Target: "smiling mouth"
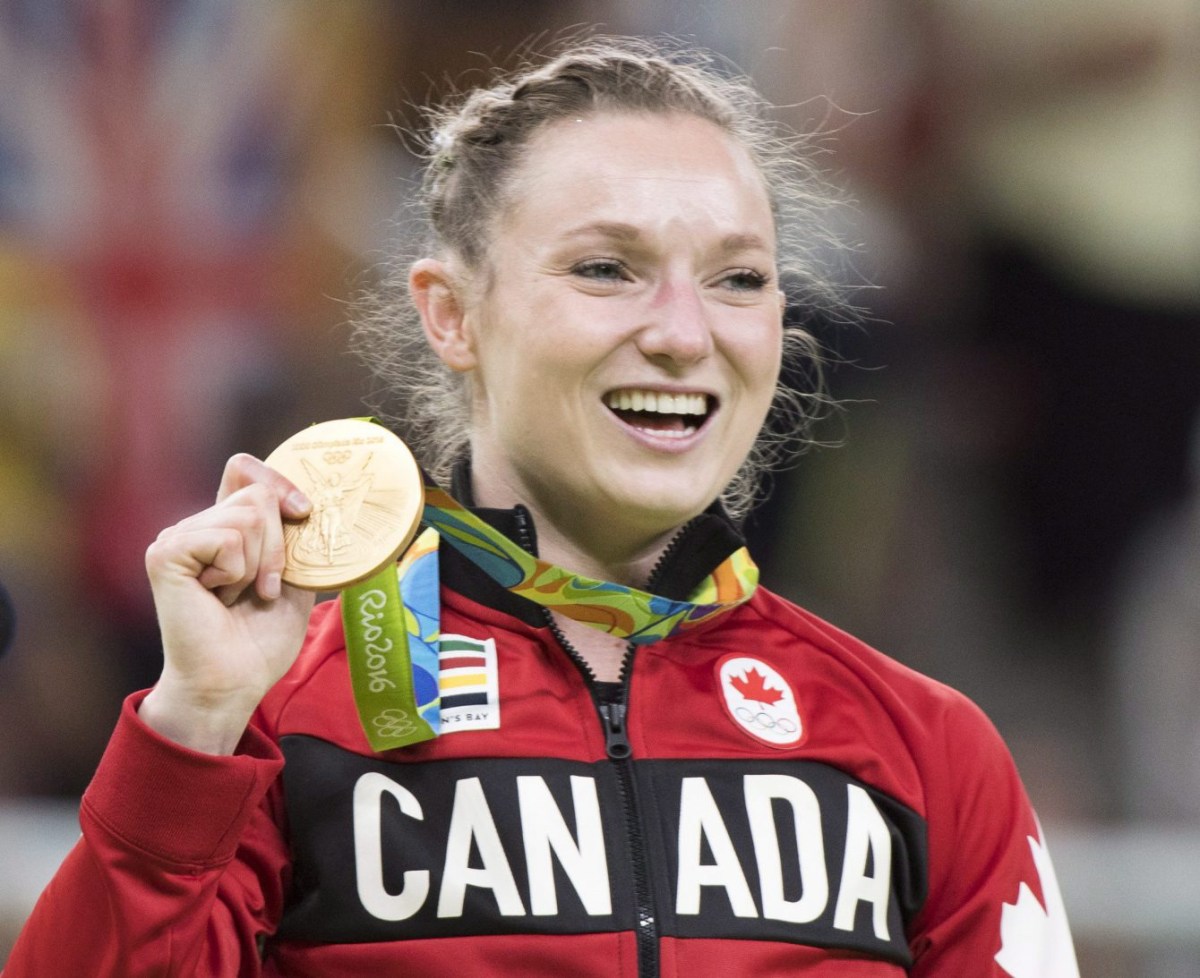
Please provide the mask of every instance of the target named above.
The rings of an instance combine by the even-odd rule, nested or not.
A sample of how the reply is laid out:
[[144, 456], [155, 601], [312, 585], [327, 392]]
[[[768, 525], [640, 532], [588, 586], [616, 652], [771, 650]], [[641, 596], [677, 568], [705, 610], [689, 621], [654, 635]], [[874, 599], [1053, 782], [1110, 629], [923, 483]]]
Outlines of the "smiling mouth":
[[715, 406], [715, 399], [703, 393], [676, 393], [633, 388], [614, 390], [604, 397], [605, 405], [626, 424], [639, 430], [661, 436], [684, 438], [698, 430], [705, 422]]

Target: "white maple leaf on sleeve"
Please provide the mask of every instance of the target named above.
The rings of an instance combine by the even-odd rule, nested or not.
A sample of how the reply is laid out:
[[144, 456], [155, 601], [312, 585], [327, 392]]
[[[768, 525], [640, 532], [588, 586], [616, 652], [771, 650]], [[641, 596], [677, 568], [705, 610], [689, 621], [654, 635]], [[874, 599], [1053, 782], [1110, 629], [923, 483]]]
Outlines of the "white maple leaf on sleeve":
[[994, 959], [1011, 978], [1080, 978], [1064, 905], [1049, 854], [1044, 844], [1030, 835], [1028, 839], [1044, 899], [1044, 907], [1027, 883], [1021, 882], [1015, 903], [1003, 903], [1001, 919], [1001, 949]]

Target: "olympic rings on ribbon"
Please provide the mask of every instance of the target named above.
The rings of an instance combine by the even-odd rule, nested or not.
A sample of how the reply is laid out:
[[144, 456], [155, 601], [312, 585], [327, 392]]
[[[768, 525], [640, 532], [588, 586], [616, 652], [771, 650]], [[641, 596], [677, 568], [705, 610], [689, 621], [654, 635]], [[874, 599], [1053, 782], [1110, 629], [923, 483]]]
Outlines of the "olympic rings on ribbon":
[[372, 718], [372, 723], [380, 737], [403, 737], [414, 731], [417, 727], [416, 721], [404, 710], [397, 708], [390, 708], [382, 711]]

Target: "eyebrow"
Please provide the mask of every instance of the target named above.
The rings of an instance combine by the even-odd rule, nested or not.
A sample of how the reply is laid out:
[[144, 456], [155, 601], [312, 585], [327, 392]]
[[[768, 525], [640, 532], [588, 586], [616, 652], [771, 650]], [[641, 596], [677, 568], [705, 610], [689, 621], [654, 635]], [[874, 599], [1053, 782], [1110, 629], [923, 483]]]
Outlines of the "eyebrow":
[[[573, 228], [567, 232], [566, 237], [577, 237], [589, 235], [595, 235], [623, 243], [635, 243], [643, 238], [643, 234], [636, 226], [622, 222], [599, 221]], [[730, 253], [752, 250], [770, 251], [771, 247], [760, 235], [749, 233], [735, 233], [724, 236], [720, 243], [720, 251]]]
[[567, 232], [566, 237], [576, 237], [588, 235], [594, 235], [624, 242], [633, 242], [642, 237], [641, 232], [635, 226], [621, 222], [599, 221], [571, 229]]
[[770, 251], [771, 247], [760, 235], [749, 233], [734, 233], [724, 237], [721, 242], [722, 249], [727, 252], [735, 252], [751, 250], [761, 250]]

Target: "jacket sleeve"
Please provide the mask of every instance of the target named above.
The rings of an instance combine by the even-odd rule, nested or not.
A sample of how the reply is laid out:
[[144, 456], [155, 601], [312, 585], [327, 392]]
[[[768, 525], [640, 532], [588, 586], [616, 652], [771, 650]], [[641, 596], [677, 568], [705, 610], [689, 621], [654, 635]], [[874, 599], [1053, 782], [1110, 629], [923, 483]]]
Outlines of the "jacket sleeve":
[[215, 757], [190, 751], [155, 734], [135, 716], [142, 693], [127, 699], [112, 738], [80, 806], [82, 836], [39, 899], [7, 962], [2, 978], [64, 975], [93, 978], [256, 976], [260, 973], [258, 942], [278, 921], [287, 879], [287, 847], [271, 813], [282, 760], [273, 742], [251, 727], [233, 757]]
[[929, 894], [910, 943], [915, 962], [910, 974], [915, 978], [969, 975], [985, 978], [1078, 978], [1079, 974], [1066, 914], [1043, 834], [1008, 751], [990, 722], [971, 704], [961, 701], [961, 709], [952, 710], [944, 729], [944, 771], [939, 790], [931, 794], [929, 816]]

